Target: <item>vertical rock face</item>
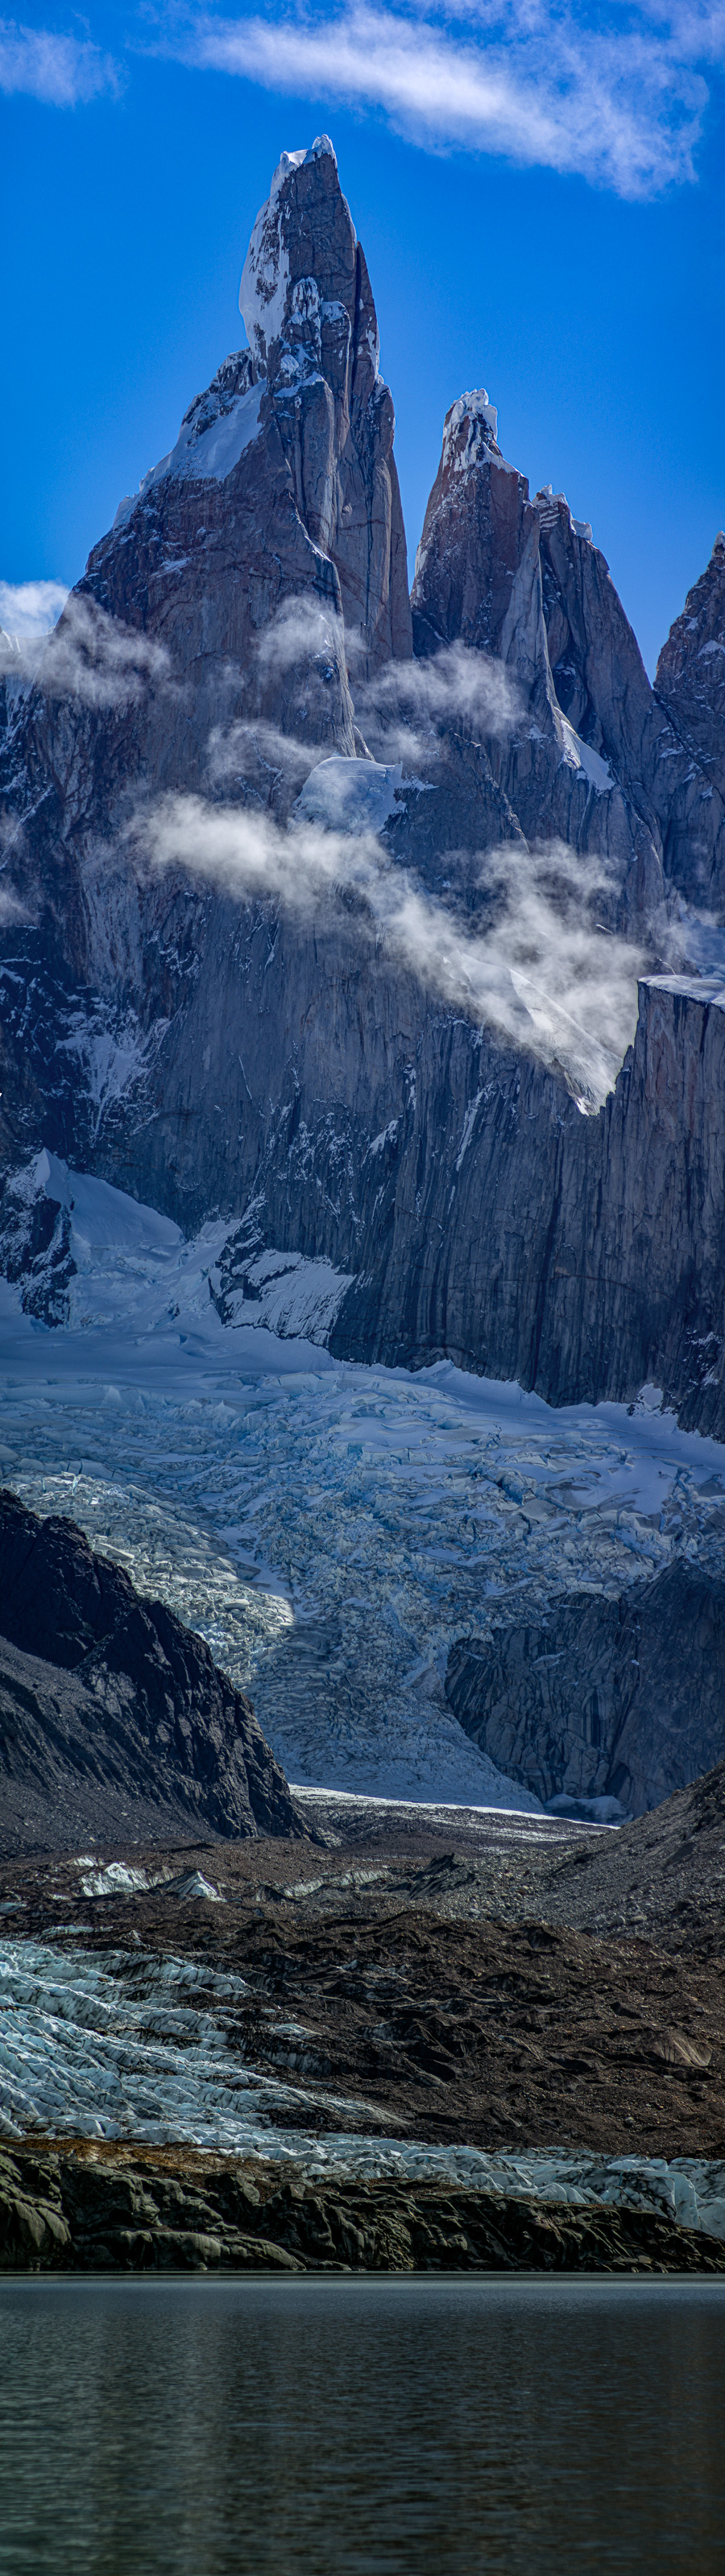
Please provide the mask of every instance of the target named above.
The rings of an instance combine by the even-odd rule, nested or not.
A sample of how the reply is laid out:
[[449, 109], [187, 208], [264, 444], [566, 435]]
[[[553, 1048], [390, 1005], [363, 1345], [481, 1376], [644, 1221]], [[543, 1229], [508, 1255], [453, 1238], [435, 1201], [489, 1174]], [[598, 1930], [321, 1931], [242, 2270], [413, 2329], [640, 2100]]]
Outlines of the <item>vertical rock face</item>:
[[725, 1436], [725, 993], [713, 982], [662, 977], [641, 982], [636, 1038], [614, 1088], [596, 1117], [582, 1117], [550, 1073], [458, 1024], [430, 1026], [418, 1047], [409, 1107], [376, 1166], [377, 1193], [358, 1232], [358, 1277], [339, 1310], [333, 1346], [391, 1361], [451, 1357], [536, 1390], [554, 1403], [631, 1396], [647, 1380], [663, 1387], [688, 1426]]
[[617, 1598], [579, 1588], [552, 1598], [543, 1617], [506, 1620], [495, 1624], [489, 1639], [463, 1639], [451, 1650], [445, 1693], [465, 1730], [499, 1765], [546, 1801], [613, 1799], [629, 1814], [641, 1815], [719, 1761], [725, 1748], [725, 1588], [695, 1567], [675, 1562], [648, 1584]]
[[590, 524], [574, 521], [563, 493], [538, 492], [535, 505], [539, 525], [545, 619], [552, 676], [559, 705], [581, 738], [610, 763], [616, 775], [630, 786], [641, 776], [643, 742], [649, 720], [652, 694], [637, 643], [618, 596], [604, 556], [594, 544]]
[[[506, 462], [497, 439], [497, 414], [484, 391], [464, 395], [447, 414], [440, 467], [427, 506], [412, 595], [415, 653], [426, 657], [457, 641], [500, 659], [509, 678], [516, 712], [505, 739], [486, 742], [493, 773], [529, 840], [562, 839], [584, 853], [602, 854], [611, 870], [610, 926], [630, 928], [651, 917], [664, 895], [660, 856], [649, 817], [631, 799], [626, 767], [610, 757], [620, 744], [615, 724], [606, 732], [586, 684], [585, 666], [595, 687], [598, 659], [608, 663], [612, 709], [616, 698], [611, 672], [620, 628], [632, 663], [632, 680], [651, 696], [641, 660], [602, 559], [588, 543], [586, 556], [596, 561], [599, 590], [608, 592], [603, 609], [582, 569], [583, 544], [564, 501], [540, 493], [532, 503], [526, 478]], [[563, 696], [558, 696], [547, 629], [550, 616]], [[551, 554], [562, 558], [558, 585]], [[568, 596], [576, 643], [563, 600]]]
[[299, 513], [313, 541], [336, 566], [346, 628], [365, 676], [393, 655], [404, 657], [412, 651], [405, 537], [393, 447], [394, 416], [391, 393], [379, 374], [379, 331], [366, 263], [340, 186], [333, 147], [325, 135], [308, 151], [283, 155], [268, 200], [257, 218], [242, 278], [239, 301], [252, 350], [265, 375]]
[[694, 746], [701, 763], [723, 794], [725, 790], [725, 533], [718, 532], [708, 566], [688, 594], [683, 614], [674, 622], [658, 661], [654, 687], [684, 742]]
[[602, 853], [619, 888], [618, 927], [652, 922], [669, 883], [689, 899], [721, 905], [725, 898], [725, 766], [720, 751], [725, 660], [725, 544], [718, 539], [710, 566], [663, 650], [653, 693], [631, 628], [589, 524], [574, 520], [564, 496], [546, 488], [530, 500], [527, 479], [506, 464], [498, 444], [496, 413], [484, 393], [464, 395], [446, 417], [441, 462], [428, 504], [412, 596], [415, 652], [426, 656], [459, 638], [499, 657], [520, 692], [520, 718], [502, 752], [487, 744], [493, 772], [530, 840], [558, 835], [581, 851]]
[[725, 702], [725, 639], [725, 585], [725, 542], [718, 539], [711, 563], [661, 654], [653, 693], [634, 637], [601, 551], [593, 545], [591, 527], [573, 521], [564, 497], [545, 492], [535, 496], [540, 518], [544, 608], [554, 684], [560, 705], [583, 738], [606, 757], [644, 828], [650, 833], [669, 880], [689, 898], [720, 902], [725, 892], [725, 760], [718, 753]]
[[446, 415], [440, 464], [428, 503], [416, 561], [412, 606], [415, 652], [423, 656], [457, 640], [501, 659], [519, 678], [528, 697], [547, 684], [546, 649], [538, 559], [538, 521], [530, 502], [527, 479], [506, 462], [498, 442], [496, 410], [483, 390], [462, 395]]
[[[272, 811], [284, 820], [314, 762], [328, 754], [356, 759], [356, 733], [348, 669], [378, 672], [393, 652], [403, 664], [411, 649], [404, 532], [394, 460], [392, 399], [379, 374], [377, 324], [366, 266], [339, 183], [333, 147], [322, 137], [309, 152], [284, 156], [255, 229], [241, 290], [252, 346], [228, 358], [185, 416], [176, 444], [120, 507], [46, 648], [34, 686], [18, 693], [11, 673], [0, 745], [0, 792], [11, 827], [16, 910], [0, 927], [6, 965], [0, 1132], [6, 1161], [16, 1162], [38, 1137], [78, 1161], [104, 1155], [140, 1196], [171, 1185], [185, 1214], [244, 1195], [250, 1166], [239, 1146], [238, 1058], [226, 1062], [211, 1150], [198, 1144], [204, 1122], [202, 1064], [215, 1049], [219, 974], [232, 975], [242, 1057], [250, 1041], [238, 969], [239, 910], [180, 880], [153, 880], [145, 865], [144, 814], [164, 794], [182, 792]], [[315, 952], [292, 934], [294, 984], [303, 1018]], [[168, 1178], [161, 1178], [151, 1131], [161, 1114]]]

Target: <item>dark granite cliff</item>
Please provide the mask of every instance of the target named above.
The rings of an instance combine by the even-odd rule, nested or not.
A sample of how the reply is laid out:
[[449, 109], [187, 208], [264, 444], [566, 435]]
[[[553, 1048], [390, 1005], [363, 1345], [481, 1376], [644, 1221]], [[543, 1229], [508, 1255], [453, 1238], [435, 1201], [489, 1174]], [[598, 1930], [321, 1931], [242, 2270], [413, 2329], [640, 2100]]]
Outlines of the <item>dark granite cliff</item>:
[[678, 1562], [621, 1597], [578, 1588], [552, 1597], [545, 1615], [497, 1622], [488, 1641], [469, 1637], [458, 1641], [449, 1658], [445, 1692], [465, 1731], [506, 1771], [560, 1812], [584, 1812], [592, 1800], [613, 1801], [612, 1814], [643, 1815], [723, 1759], [725, 1751], [725, 1587], [694, 1566]]
[[162, 1603], [142, 1600], [121, 1568], [93, 1552], [76, 1524], [61, 1518], [40, 1519], [7, 1490], [0, 1496], [0, 1846], [5, 1854], [25, 1849], [64, 1849], [82, 1837], [161, 1842], [207, 1834], [237, 1837], [278, 1834], [305, 1837], [283, 1773], [266, 1743], [250, 1702], [215, 1665], [205, 1642], [181, 1623]]

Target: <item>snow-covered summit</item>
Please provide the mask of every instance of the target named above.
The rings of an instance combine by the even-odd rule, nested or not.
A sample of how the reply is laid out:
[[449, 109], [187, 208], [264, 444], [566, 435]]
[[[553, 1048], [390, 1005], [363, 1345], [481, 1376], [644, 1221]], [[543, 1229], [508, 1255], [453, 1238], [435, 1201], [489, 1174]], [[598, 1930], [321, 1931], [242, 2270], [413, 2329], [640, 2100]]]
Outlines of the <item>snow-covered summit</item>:
[[466, 392], [457, 399], [448, 412], [444, 427], [444, 447], [452, 445], [465, 421], [469, 424], [468, 433], [469, 443], [481, 437], [487, 446], [498, 446], [498, 409], [490, 403], [487, 390], [483, 388]]
[[576, 518], [571, 511], [566, 496], [562, 491], [554, 492], [552, 484], [541, 487], [534, 497], [534, 505], [538, 510], [541, 527], [554, 527], [561, 512], [566, 512], [572, 529], [578, 538], [590, 544], [594, 542], [591, 522]]
[[[289, 323], [318, 318], [326, 306], [353, 321], [348, 292], [357, 239], [349, 212], [339, 187], [336, 156], [330, 138], [324, 133], [309, 148], [283, 152], [273, 176], [270, 192], [255, 221], [240, 284], [239, 304], [252, 351], [263, 368], [274, 344], [290, 336]], [[347, 244], [335, 245], [342, 274], [330, 277], [330, 292], [326, 294], [325, 261], [325, 213], [336, 215], [336, 199], [346, 219]], [[311, 172], [310, 184], [302, 192], [296, 183], [301, 173]], [[293, 330], [291, 337], [300, 346], [305, 333]]]
[[506, 461], [498, 441], [498, 408], [491, 403], [486, 388], [465, 391], [450, 407], [444, 422], [439, 478], [445, 483], [451, 476], [464, 477], [481, 466], [496, 466], [502, 473], [515, 474], [517, 470]]

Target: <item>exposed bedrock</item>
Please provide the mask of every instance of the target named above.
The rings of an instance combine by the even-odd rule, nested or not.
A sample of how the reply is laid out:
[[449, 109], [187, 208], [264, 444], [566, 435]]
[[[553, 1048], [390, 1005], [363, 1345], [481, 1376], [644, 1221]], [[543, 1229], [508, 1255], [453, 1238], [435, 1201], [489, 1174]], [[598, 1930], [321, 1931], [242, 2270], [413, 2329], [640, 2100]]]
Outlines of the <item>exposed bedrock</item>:
[[675, 620], [659, 657], [655, 680], [656, 691], [685, 743], [694, 747], [699, 761], [721, 796], [725, 795], [725, 532], [717, 534], [708, 566], [689, 592], [682, 615]]
[[265, 1741], [250, 1702], [215, 1665], [206, 1644], [160, 1603], [142, 1600], [121, 1568], [94, 1553], [74, 1522], [55, 1517], [42, 1520], [5, 1489], [0, 1495], [0, 1839], [4, 1851], [71, 1848], [79, 1836], [161, 1839], [207, 1831], [233, 1836], [305, 1833], [281, 1770]]
[[[564, 495], [542, 490], [531, 499], [527, 480], [504, 457], [497, 440], [497, 416], [485, 393], [468, 393], [453, 405], [445, 423], [441, 461], [426, 511], [412, 594], [415, 651], [426, 657], [459, 640], [499, 657], [520, 695], [519, 719], [500, 740], [486, 739], [493, 771], [530, 839], [557, 834], [583, 851], [605, 854], [618, 889], [620, 923], [650, 922], [669, 884], [696, 900], [722, 903], [725, 896], [725, 812], [718, 761], [703, 767], [702, 746], [717, 740], [717, 642], [723, 616], [720, 575], [711, 568], [697, 591], [709, 658], [697, 661], [700, 724], [682, 734], [687, 689], [666, 685], [660, 699], [650, 686], [632, 629], [589, 525], [574, 520]], [[671, 672], [672, 637], [661, 658], [658, 675]]]
[[39, 2153], [20, 2142], [0, 2155], [0, 2272], [101, 2271], [357, 2272], [635, 2272], [719, 2274], [725, 2271], [725, 2249], [718, 2238], [672, 2221], [655, 2209], [597, 2204], [588, 2208], [423, 2183], [308, 2181], [297, 2174], [277, 2184], [274, 2167], [205, 2160], [174, 2149], [158, 2164], [143, 2150], [134, 2167], [129, 2148], [108, 2148], [105, 2139], [103, 2157], [61, 2148]]
[[[703, 660], [686, 609], [663, 649], [652, 690], [633, 634], [600, 549], [593, 544], [591, 529], [574, 521], [563, 495], [537, 494], [535, 505], [539, 514], [544, 607], [550, 662], [558, 702], [584, 740], [605, 755], [639, 824], [637, 838], [650, 833], [668, 885], [692, 901], [722, 907], [725, 897], [725, 768], [718, 748], [721, 737], [717, 648]], [[725, 589], [716, 551], [698, 589], [699, 621], [709, 642], [714, 631], [724, 632]], [[688, 720], [693, 711], [693, 687], [684, 678], [686, 664], [698, 698], [698, 722]]]
[[689, 1565], [676, 1564], [619, 1598], [577, 1589], [553, 1597], [544, 1616], [495, 1623], [488, 1639], [463, 1638], [451, 1650], [445, 1692], [464, 1730], [503, 1769], [547, 1802], [613, 1799], [631, 1816], [644, 1814], [721, 1760], [725, 1751], [725, 1587]]
[[[476, 1040], [463, 1024], [433, 1028], [417, 1052], [415, 1089], [398, 1132], [379, 1140], [376, 1196], [360, 1243], [358, 1280], [341, 1305], [332, 1346], [363, 1349], [389, 1361], [450, 1355], [495, 1376], [514, 1379], [555, 1401], [630, 1395], [647, 1379], [661, 1385], [687, 1422], [723, 1434], [723, 1299], [725, 1210], [720, 1135], [725, 1014], [721, 993], [655, 978], [640, 988], [640, 1014], [633, 1052], [598, 1117], [584, 1119], [550, 1073]], [[447, 1105], [431, 1143], [432, 1092]]]

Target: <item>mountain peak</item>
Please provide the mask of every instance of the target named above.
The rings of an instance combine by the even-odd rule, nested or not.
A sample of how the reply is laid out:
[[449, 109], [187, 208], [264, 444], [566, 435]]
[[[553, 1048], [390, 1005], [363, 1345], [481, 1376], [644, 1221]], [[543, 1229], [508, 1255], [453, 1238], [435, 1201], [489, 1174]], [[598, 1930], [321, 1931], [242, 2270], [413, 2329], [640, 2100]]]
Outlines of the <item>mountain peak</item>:
[[480, 460], [481, 453], [490, 454], [491, 449], [498, 451], [497, 408], [489, 402], [488, 391], [484, 388], [466, 392], [455, 401], [446, 415], [443, 437], [443, 463], [454, 462], [459, 468], [467, 468]]
[[[292, 382], [326, 370], [322, 365], [321, 336], [326, 323], [349, 340], [354, 330], [358, 299], [358, 247], [355, 229], [339, 181], [336, 158], [329, 136], [322, 135], [307, 149], [283, 153], [272, 180], [270, 192], [255, 221], [240, 284], [239, 303], [253, 354], [272, 382]], [[375, 325], [375, 372], [378, 364], [377, 329]]]

